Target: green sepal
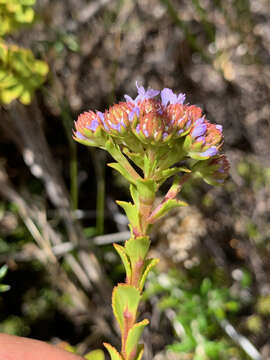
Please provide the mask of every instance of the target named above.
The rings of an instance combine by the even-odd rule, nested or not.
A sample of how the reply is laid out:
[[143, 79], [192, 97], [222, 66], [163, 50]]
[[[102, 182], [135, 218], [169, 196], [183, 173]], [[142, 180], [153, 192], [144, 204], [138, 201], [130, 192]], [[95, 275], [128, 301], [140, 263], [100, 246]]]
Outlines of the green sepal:
[[148, 220], [149, 223], [152, 224], [157, 220], [166, 214], [171, 210], [175, 208], [184, 206], [188, 206], [188, 204], [186, 202], [177, 200], [175, 199], [169, 199], [164, 202], [164, 203], [159, 205], [153, 212], [149, 217]]
[[123, 329], [124, 331], [125, 318], [124, 314], [128, 311], [130, 316], [135, 320], [136, 318], [137, 310], [141, 296], [139, 290], [132, 286], [125, 284], [118, 284], [118, 286], [114, 288], [112, 298], [112, 304], [114, 315], [118, 322], [122, 333]]
[[192, 159], [199, 160], [206, 160], [210, 158], [210, 156], [201, 156], [199, 152], [189, 152], [188, 154]]
[[190, 149], [192, 144], [192, 140], [191, 135], [187, 135], [185, 138], [183, 145], [183, 149], [188, 152]]
[[144, 350], [144, 346], [143, 344], [139, 344], [137, 348], [138, 348], [137, 351], [137, 355], [135, 359], [133, 360], [141, 360], [143, 355]]
[[112, 168], [116, 170], [131, 183], [135, 183], [134, 179], [130, 174], [121, 164], [117, 163], [108, 163], [107, 165]]
[[145, 268], [142, 276], [140, 282], [139, 287], [139, 289], [142, 293], [144, 285], [147, 277], [150, 271], [154, 266], [158, 264], [160, 260], [157, 258], [153, 259], [147, 259], [145, 262]]
[[119, 255], [121, 259], [124, 266], [126, 273], [126, 275], [128, 282], [131, 278], [131, 265], [127, 255], [126, 252], [125, 248], [122, 246], [117, 244], [113, 244], [113, 245], [115, 249]]
[[106, 348], [110, 355], [111, 359], [112, 360], [124, 360], [122, 356], [119, 353], [114, 347], [107, 343], [103, 343], [104, 347]]
[[132, 268], [135, 266], [138, 261], [144, 260], [148, 252], [150, 244], [150, 240], [148, 236], [144, 237], [132, 238], [126, 241], [125, 246], [126, 253], [129, 257], [131, 264]]
[[126, 359], [129, 360], [133, 360], [137, 353], [137, 348], [139, 340], [144, 329], [149, 323], [148, 319], [144, 319], [144, 320], [138, 323], [137, 323], [129, 330], [126, 342], [125, 350], [126, 354]]
[[91, 146], [96, 147], [98, 146], [96, 142], [93, 140], [87, 139], [85, 140], [74, 137], [74, 140], [79, 143], [87, 146]]
[[132, 227], [139, 227], [139, 220], [138, 211], [135, 205], [130, 202], [120, 201], [116, 201], [117, 204], [123, 208], [127, 216], [130, 223], [131, 223]]
[[105, 360], [105, 356], [103, 351], [101, 349], [98, 349], [91, 351], [85, 355], [84, 356], [85, 359], [90, 360]]

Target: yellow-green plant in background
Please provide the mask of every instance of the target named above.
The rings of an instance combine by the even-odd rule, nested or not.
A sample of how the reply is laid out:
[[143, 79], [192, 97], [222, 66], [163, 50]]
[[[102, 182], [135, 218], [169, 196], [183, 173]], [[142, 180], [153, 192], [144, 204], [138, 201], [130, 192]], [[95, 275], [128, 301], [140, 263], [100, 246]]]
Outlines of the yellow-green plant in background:
[[48, 65], [43, 61], [36, 59], [30, 49], [26, 49], [5, 43], [2, 37], [5, 35], [15, 31], [19, 26], [27, 24], [31, 24], [34, 18], [34, 11], [32, 7], [36, 0], [0, 0], [0, 103], [7, 104], [18, 98], [23, 104], [29, 104], [34, 92], [45, 80], [48, 70]]
[[29, 24], [33, 22], [34, 16], [34, 11], [32, 7], [35, 3], [35, 0], [0, 0], [0, 36], [2, 36], [12, 32], [22, 25], [25, 24]]

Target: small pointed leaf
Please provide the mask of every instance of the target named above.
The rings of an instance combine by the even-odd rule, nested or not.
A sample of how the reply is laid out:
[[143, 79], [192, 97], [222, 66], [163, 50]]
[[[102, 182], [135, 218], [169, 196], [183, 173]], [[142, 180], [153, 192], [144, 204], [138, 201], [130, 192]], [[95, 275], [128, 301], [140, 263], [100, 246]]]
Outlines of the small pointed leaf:
[[122, 356], [119, 353], [114, 347], [107, 343], [103, 343], [103, 344], [108, 351], [110, 355], [111, 359], [112, 360], [124, 360]]
[[139, 196], [138, 192], [136, 188], [132, 183], [130, 186], [130, 193], [134, 203], [137, 209], [138, 209], [139, 205]]
[[122, 246], [117, 244], [113, 244], [113, 245], [115, 249], [119, 255], [122, 261], [125, 268], [127, 279], [128, 281], [131, 277], [131, 267], [130, 262], [127, 256], [125, 248]]
[[186, 202], [177, 200], [175, 199], [168, 199], [167, 201], [162, 204], [159, 205], [150, 216], [147, 221], [151, 224], [153, 224], [156, 220], [160, 218], [169, 212], [170, 210], [175, 208], [184, 206], [188, 206], [188, 204]]
[[147, 277], [150, 271], [153, 267], [159, 263], [159, 259], [157, 258], [153, 259], [147, 259], [145, 263], [145, 269], [141, 278], [140, 285], [139, 287], [141, 292], [143, 291], [143, 288]]
[[124, 177], [130, 182], [135, 184], [134, 179], [125, 168], [118, 163], [108, 163], [107, 165], [112, 168], [116, 170]]
[[140, 292], [135, 287], [125, 284], [120, 284], [114, 288], [112, 298], [112, 305], [114, 314], [119, 324], [121, 331], [123, 331], [124, 325], [124, 312], [128, 311], [135, 321], [138, 306], [140, 299]]
[[126, 240], [125, 246], [126, 252], [130, 259], [131, 263], [132, 264], [136, 264], [139, 260], [144, 260], [146, 256], [149, 249], [150, 244], [150, 240], [148, 236], [144, 237], [132, 238], [127, 241]]
[[163, 181], [170, 177], [179, 173], [180, 172], [190, 173], [191, 171], [190, 169], [183, 167], [175, 167], [161, 171], [158, 177], [163, 179], [161, 180]]
[[144, 166], [143, 157], [142, 159], [141, 153], [134, 153], [129, 151], [125, 148], [124, 147], [123, 151], [134, 163], [135, 164], [140, 168], [143, 170]]
[[140, 322], [135, 324], [129, 331], [128, 334], [125, 348], [127, 357], [127, 360], [133, 360], [134, 358], [134, 354], [138, 353], [137, 352], [137, 346], [143, 330], [149, 323], [150, 322], [146, 319], [144, 319], [144, 320]]
[[135, 205], [129, 202], [120, 201], [116, 201], [116, 203], [124, 209], [127, 216], [129, 220], [133, 227], [137, 227], [139, 226], [139, 222], [138, 213], [137, 209]]

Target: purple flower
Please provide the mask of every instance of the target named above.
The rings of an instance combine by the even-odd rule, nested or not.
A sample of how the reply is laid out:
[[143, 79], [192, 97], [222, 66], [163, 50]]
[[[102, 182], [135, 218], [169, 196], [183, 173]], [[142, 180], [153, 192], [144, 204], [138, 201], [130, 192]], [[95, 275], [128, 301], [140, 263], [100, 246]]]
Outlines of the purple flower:
[[137, 105], [139, 101], [141, 101], [153, 98], [159, 94], [161, 92], [158, 90], [156, 90], [149, 88], [146, 90], [145, 89], [143, 86], [139, 86], [137, 82], [136, 81], [136, 85], [138, 92], [138, 94], [134, 101], [129, 95], [124, 95], [125, 98], [127, 102], [130, 102], [136, 105]]
[[136, 114], [137, 118], [138, 116], [139, 118], [140, 110], [138, 106], [134, 106], [134, 107], [130, 113], [129, 112], [128, 116], [130, 123], [133, 119]]
[[204, 135], [207, 129], [207, 127], [206, 123], [205, 123], [203, 118], [198, 118], [200, 119], [196, 120], [194, 124], [195, 126], [192, 131], [191, 134], [192, 138], [195, 138], [200, 137]]
[[216, 129], [220, 131], [221, 133], [223, 130], [223, 129], [222, 125], [216, 125]]
[[97, 128], [99, 124], [99, 123], [98, 119], [94, 119], [91, 123], [91, 124], [86, 126], [87, 128], [93, 131], [95, 131]]
[[98, 115], [105, 129], [105, 130], [109, 130], [109, 129], [104, 119], [104, 114], [102, 112], [98, 111], [97, 110], [97, 115]]
[[177, 95], [170, 89], [168, 88], [164, 88], [161, 92], [161, 98], [162, 104], [165, 108], [168, 104], [183, 104], [185, 100], [185, 94], [181, 93]]
[[203, 152], [199, 153], [200, 156], [207, 157], [215, 156], [216, 155], [218, 151], [216, 147], [210, 147], [210, 148]]

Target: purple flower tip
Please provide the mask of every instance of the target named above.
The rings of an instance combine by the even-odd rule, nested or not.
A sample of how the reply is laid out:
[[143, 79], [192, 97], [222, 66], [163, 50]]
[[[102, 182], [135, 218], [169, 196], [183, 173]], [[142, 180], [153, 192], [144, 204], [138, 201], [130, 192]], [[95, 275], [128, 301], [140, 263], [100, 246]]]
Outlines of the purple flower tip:
[[216, 155], [218, 151], [216, 147], [212, 146], [214, 147], [211, 147], [205, 151], [198, 154], [201, 156], [206, 157], [216, 156], [214, 155]]
[[129, 95], [125, 94], [124, 97], [127, 103], [128, 102], [134, 103], [134, 101]]
[[94, 131], [96, 130], [99, 124], [98, 120], [96, 119], [94, 119], [91, 123], [91, 125], [87, 125], [86, 127], [91, 130]]
[[216, 129], [220, 131], [221, 133], [223, 130], [223, 129], [222, 125], [216, 125]]
[[207, 127], [208, 126], [204, 123], [197, 125], [194, 129], [193, 129], [191, 134], [192, 138], [195, 138], [203, 136], [205, 134]]
[[109, 129], [104, 119], [104, 114], [102, 112], [98, 111], [97, 110], [97, 115], [98, 115], [105, 129], [105, 130], [109, 130]]
[[136, 82], [136, 86], [138, 91], [138, 95], [135, 100], [136, 105], [139, 102], [137, 101], [142, 101], [144, 100], [153, 98], [159, 94], [161, 92], [158, 90], [156, 90], [149, 88], [146, 90], [145, 89], [143, 86], [139, 86], [138, 83], [139, 82]]
[[172, 90], [168, 88], [164, 88], [161, 92], [161, 96], [162, 104], [165, 108], [168, 104], [183, 104], [185, 100], [185, 95], [181, 93], [177, 96]]
[[137, 106], [136, 105], [128, 115], [129, 121], [132, 121], [133, 120], [135, 115], [138, 117], [139, 117], [140, 111], [139, 107]]

